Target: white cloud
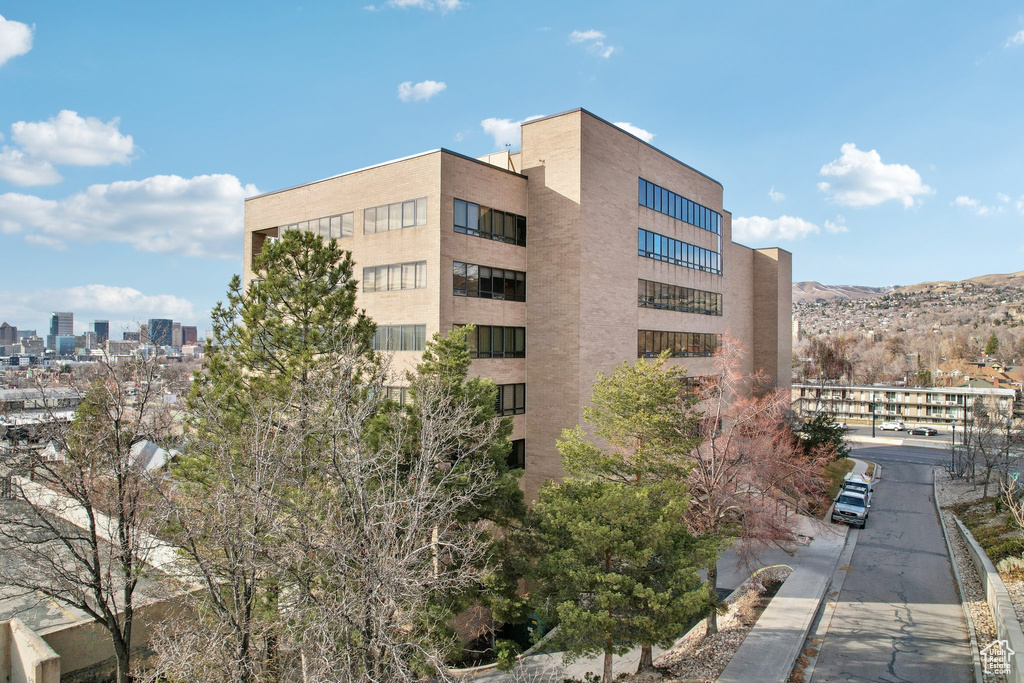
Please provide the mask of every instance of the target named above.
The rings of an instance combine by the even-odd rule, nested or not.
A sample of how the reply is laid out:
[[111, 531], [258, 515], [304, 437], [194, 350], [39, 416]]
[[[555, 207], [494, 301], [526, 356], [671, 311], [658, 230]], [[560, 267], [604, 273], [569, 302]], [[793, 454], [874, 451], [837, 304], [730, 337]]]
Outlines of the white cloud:
[[15, 57], [28, 53], [32, 47], [34, 28], [19, 22], [6, 19], [0, 15], [0, 66]]
[[25, 236], [25, 241], [28, 243], [37, 245], [60, 251], [66, 251], [68, 247], [64, 241], [53, 237], [37, 234], [30, 234]]
[[978, 200], [965, 195], [958, 195], [950, 205], [951, 206], [961, 208], [965, 208], [971, 211], [978, 216], [985, 216], [1004, 212], [1003, 207], [995, 207], [984, 205]]
[[137, 324], [153, 317], [167, 317], [187, 324], [196, 321], [197, 316], [193, 304], [188, 300], [169, 294], [146, 294], [129, 287], [120, 287], [97, 284], [91, 284], [67, 288], [34, 290], [30, 292], [2, 291], [0, 295], [11, 318], [21, 320], [46, 320], [53, 310], [74, 310], [76, 320], [76, 331], [80, 333], [90, 327], [92, 319], [106, 319], [110, 321], [112, 338], [120, 339], [119, 331], [137, 329]]
[[648, 143], [655, 137], [655, 134], [626, 122], [616, 122], [612, 124], [618, 127]]
[[845, 223], [845, 220], [843, 216], [837, 216], [835, 221], [827, 220], [824, 223], [824, 227], [827, 232], [834, 234], [843, 233], [847, 233], [848, 229]]
[[776, 191], [774, 185], [770, 189], [768, 193], [769, 198], [776, 203], [785, 199], [785, 194]]
[[20, 150], [4, 145], [0, 150], [0, 179], [22, 187], [28, 186], [49, 185], [61, 182], [63, 178], [53, 167], [49, 162], [28, 157]]
[[574, 30], [569, 37], [570, 42], [575, 43], [598, 40], [603, 40], [607, 37], [603, 32], [591, 29], [592, 30], [582, 31]]
[[761, 242], [769, 240], [797, 240], [821, 232], [818, 226], [800, 218], [783, 215], [776, 219], [758, 216], [734, 218], [732, 222], [734, 238], [742, 241]]
[[[1017, 209], [1020, 213], [1024, 214], [1024, 195], [1020, 195], [1022, 196], [1016, 201], [1015, 205]], [[0, 223], [0, 227], [2, 227], [2, 223]]]
[[822, 166], [819, 173], [823, 176], [834, 178], [833, 182], [820, 182], [817, 188], [830, 195], [837, 203], [848, 206], [874, 206], [890, 200], [900, 200], [906, 209], [915, 205], [915, 196], [933, 193], [932, 189], [923, 183], [918, 172], [909, 166], [900, 164], [883, 164], [877, 150], [863, 151], [858, 149], [854, 143], [847, 143], [841, 146], [841, 157]]
[[583, 31], [575, 30], [569, 35], [569, 43], [586, 44], [587, 49], [590, 53], [602, 58], [606, 59], [612, 55], [616, 48], [614, 46], [606, 45], [604, 41], [606, 37], [604, 33], [598, 30], [591, 29]]
[[105, 123], [94, 117], [81, 118], [75, 111], [61, 110], [58, 115], [44, 122], [30, 122], [20, 121], [11, 125], [12, 141], [17, 142], [28, 155], [51, 163], [82, 166], [100, 166], [114, 163], [127, 164], [135, 148], [131, 135], [122, 135], [118, 129], [119, 121], [116, 117]]
[[996, 196], [999, 201], [1005, 203], [1009, 203], [1012, 199], [1007, 195], [1003, 193], [997, 193]]
[[237, 258], [242, 232], [244, 197], [259, 193], [253, 185], [242, 185], [234, 175], [200, 175], [189, 179], [176, 176], [155, 176], [140, 180], [95, 185], [61, 200], [43, 199], [33, 195], [10, 193], [0, 195], [0, 230], [7, 233], [20, 232], [63, 240], [85, 242], [118, 242], [131, 244], [138, 251], [200, 257]]
[[1007, 48], [1024, 45], [1024, 30], [1020, 30], [1006, 41], [1004, 47]]
[[430, 11], [439, 10], [443, 13], [445, 13], [465, 7], [465, 3], [460, 0], [388, 0], [387, 5], [393, 7], [405, 9], [410, 8], [417, 8]]
[[509, 119], [488, 118], [480, 122], [485, 133], [493, 137], [496, 148], [501, 149], [508, 145], [514, 148], [521, 144], [521, 124], [544, 117], [540, 115], [534, 115], [518, 121], [513, 121]]
[[442, 92], [446, 89], [446, 83], [431, 80], [427, 80], [414, 84], [409, 80], [398, 85], [398, 95], [399, 99], [405, 102], [427, 100]]

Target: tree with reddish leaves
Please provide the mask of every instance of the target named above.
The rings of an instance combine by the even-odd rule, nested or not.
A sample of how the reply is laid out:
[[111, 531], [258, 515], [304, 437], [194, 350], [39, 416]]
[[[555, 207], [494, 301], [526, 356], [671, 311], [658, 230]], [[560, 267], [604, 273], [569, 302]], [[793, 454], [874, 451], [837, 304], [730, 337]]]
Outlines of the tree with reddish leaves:
[[[686, 516], [691, 532], [698, 537], [720, 539], [722, 550], [735, 540], [741, 559], [749, 559], [762, 549], [795, 541], [795, 519], [791, 513], [806, 510], [810, 502], [826, 490], [821, 468], [833, 457], [825, 448], [805, 455], [786, 423], [785, 416], [789, 403], [788, 392], [770, 387], [764, 374], [745, 375], [741, 370], [741, 360], [745, 351], [737, 340], [726, 337], [715, 359], [713, 373], [702, 377], [697, 406], [702, 415], [697, 426], [699, 441], [686, 457], [692, 465], [688, 478], [691, 500]], [[707, 567], [709, 600], [717, 604], [717, 561], [711, 561]], [[717, 633], [717, 613], [712, 609], [707, 619], [707, 633]], [[680, 431], [692, 429], [692, 425], [684, 425]]]

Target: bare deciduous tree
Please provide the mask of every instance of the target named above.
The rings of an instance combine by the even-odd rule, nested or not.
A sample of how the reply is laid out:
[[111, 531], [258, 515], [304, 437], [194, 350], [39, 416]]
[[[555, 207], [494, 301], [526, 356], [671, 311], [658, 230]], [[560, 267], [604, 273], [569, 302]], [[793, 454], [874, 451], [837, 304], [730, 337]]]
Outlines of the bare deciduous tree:
[[[790, 398], [781, 391], [764, 391], [765, 378], [761, 375], [745, 376], [741, 371], [740, 359], [745, 351], [735, 339], [725, 338], [716, 359], [714, 373], [703, 378], [698, 407], [704, 413], [700, 428], [700, 441], [688, 457], [694, 464], [689, 476], [691, 501], [687, 519], [695, 535], [744, 540], [738, 548], [741, 555], [754, 553], [768, 545], [779, 545], [794, 540], [794, 521], [788, 513], [795, 507], [806, 509], [807, 500], [821, 495], [825, 486], [820, 470], [832, 455], [822, 450], [805, 456], [783, 420]], [[709, 600], [717, 604], [717, 561], [707, 567]], [[712, 610], [707, 619], [708, 633], [717, 633], [717, 614]]]
[[154, 376], [156, 367], [153, 361], [136, 361], [121, 364], [101, 363], [96, 378], [86, 387], [80, 387], [82, 401], [70, 425], [50, 414], [50, 448], [23, 456], [24, 477], [14, 476], [11, 490], [15, 500], [0, 505], [0, 551], [24, 558], [24, 565], [3, 562], [2, 583], [39, 592], [87, 614], [109, 632], [117, 662], [117, 680], [121, 683], [131, 680], [132, 629], [137, 603], [136, 589], [148, 570], [150, 555], [159, 544], [155, 532], [147, 453], [137, 447], [141, 440], [160, 441], [169, 433], [169, 417]]

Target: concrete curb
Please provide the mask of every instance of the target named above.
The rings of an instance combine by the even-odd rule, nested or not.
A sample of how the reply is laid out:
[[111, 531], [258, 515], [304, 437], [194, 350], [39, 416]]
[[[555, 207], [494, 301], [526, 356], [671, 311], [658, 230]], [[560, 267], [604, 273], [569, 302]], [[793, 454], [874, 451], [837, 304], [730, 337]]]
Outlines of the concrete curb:
[[910, 439], [887, 437], [847, 436], [846, 440], [851, 443], [871, 445], [890, 445], [925, 448], [935, 450], [949, 450], [950, 443], [928, 442], [923, 442], [918, 439]]
[[938, 502], [937, 491], [936, 474], [933, 469], [933, 500], [939, 520], [947, 550], [948, 557], [950, 562], [960, 598], [961, 605], [968, 628], [972, 658], [972, 667], [975, 683], [983, 683], [983, 674], [980, 656], [980, 650], [973, 621], [966, 603], [966, 596], [962, 585], [962, 581], [946, 530], [944, 522], [944, 515]]
[[958, 530], [966, 542], [980, 577], [983, 580], [989, 606], [995, 626], [997, 639], [1008, 641], [1009, 648], [1018, 654], [1010, 659], [1010, 670], [1006, 680], [1018, 682], [1024, 681], [1024, 671], [1018, 661], [1018, 657], [1024, 656], [1024, 634], [1007, 590], [994, 566], [968, 529], [954, 516], [953, 518]]

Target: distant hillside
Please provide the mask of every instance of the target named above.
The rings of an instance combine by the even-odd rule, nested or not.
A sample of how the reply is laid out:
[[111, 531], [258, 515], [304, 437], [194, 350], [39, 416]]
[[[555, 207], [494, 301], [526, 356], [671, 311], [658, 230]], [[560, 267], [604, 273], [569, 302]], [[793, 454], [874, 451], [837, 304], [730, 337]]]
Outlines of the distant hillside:
[[974, 284], [995, 287], [1014, 287], [1024, 289], [1024, 270], [1015, 273], [1005, 274], [992, 274], [979, 276], [960, 281], [946, 281], [924, 282], [907, 286], [874, 287], [850, 285], [824, 285], [816, 281], [802, 282], [794, 282], [792, 286], [793, 303], [809, 301], [838, 299], [845, 300], [855, 300], [877, 298], [890, 293], [913, 293], [931, 290], [940, 291], [962, 284]]
[[940, 290], [948, 289], [957, 285], [969, 283], [994, 287], [1007, 287], [1024, 288], [1024, 270], [1015, 273], [1005, 274], [994, 274], [979, 276], [961, 281], [947, 281], [925, 282], [900, 288], [896, 291], [903, 293], [911, 293], [925, 291], [929, 289]]
[[806, 301], [837, 299], [855, 300], [875, 298], [894, 291], [895, 287], [876, 287], [841, 285], [824, 285], [818, 282], [811, 281], [809, 282], [794, 282], [792, 289], [792, 297], [794, 303]]

